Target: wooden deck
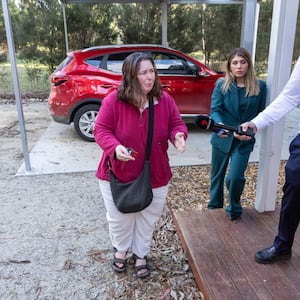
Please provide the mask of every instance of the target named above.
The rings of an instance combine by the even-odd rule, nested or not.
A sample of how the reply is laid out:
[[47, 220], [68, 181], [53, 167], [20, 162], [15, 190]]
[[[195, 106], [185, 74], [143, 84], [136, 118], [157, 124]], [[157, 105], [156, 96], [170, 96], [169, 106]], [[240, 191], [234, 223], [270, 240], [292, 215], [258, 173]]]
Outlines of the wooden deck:
[[206, 300], [238, 300], [246, 299], [253, 300], [257, 299], [264, 300], [300, 300], [300, 231], [298, 227], [294, 244], [292, 258], [287, 261], [280, 261], [267, 265], [259, 264], [254, 261], [254, 255], [258, 250], [270, 246], [277, 232], [279, 216], [279, 208], [274, 212], [259, 213], [253, 208], [245, 208], [241, 220], [231, 221], [226, 217], [225, 210], [221, 209], [206, 211], [186, 211], [174, 212], [174, 220], [180, 239], [188, 257], [189, 262], [197, 283]]

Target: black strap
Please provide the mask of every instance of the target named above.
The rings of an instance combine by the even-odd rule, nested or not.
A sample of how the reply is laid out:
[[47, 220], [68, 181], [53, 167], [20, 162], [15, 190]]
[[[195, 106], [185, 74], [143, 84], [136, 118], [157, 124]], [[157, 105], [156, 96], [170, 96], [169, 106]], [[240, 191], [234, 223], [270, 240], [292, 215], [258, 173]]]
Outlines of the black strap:
[[154, 123], [154, 107], [153, 98], [152, 96], [149, 100], [149, 108], [148, 125], [148, 135], [146, 149], [146, 153], [145, 160], [149, 160], [150, 156], [152, 142]]

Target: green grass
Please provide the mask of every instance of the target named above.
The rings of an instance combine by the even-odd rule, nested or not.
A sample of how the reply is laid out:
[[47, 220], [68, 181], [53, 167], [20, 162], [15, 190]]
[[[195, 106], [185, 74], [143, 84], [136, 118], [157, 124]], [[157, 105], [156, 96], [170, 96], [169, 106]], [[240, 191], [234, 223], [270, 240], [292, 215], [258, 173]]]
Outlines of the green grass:
[[[49, 76], [50, 74], [46, 67], [41, 65], [31, 64], [17, 63], [17, 71], [20, 89], [20, 93], [30, 93], [41, 92], [50, 93], [50, 85]], [[1, 81], [0, 90], [0, 94], [10, 93], [14, 93], [11, 65], [7, 63], [0, 63], [0, 83]]]

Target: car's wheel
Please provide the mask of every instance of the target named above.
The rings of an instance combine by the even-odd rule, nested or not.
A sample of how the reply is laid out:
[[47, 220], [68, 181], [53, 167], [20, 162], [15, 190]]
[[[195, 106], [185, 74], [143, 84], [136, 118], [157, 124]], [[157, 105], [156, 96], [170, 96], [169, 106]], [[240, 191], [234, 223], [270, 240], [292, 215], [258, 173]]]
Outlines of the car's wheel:
[[100, 105], [94, 104], [89, 104], [80, 108], [76, 113], [74, 117], [74, 127], [79, 136], [85, 140], [90, 142], [94, 142], [95, 141], [93, 133], [93, 129], [96, 118], [97, 115], [100, 108]]

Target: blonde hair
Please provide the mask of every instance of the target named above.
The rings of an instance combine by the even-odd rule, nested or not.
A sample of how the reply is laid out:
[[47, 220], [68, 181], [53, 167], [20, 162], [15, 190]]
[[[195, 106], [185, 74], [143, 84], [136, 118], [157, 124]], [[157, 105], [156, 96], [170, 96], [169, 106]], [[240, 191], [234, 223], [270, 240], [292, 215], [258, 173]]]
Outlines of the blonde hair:
[[258, 95], [260, 91], [260, 87], [259, 82], [254, 73], [254, 69], [251, 57], [249, 52], [244, 48], [235, 48], [231, 53], [227, 61], [224, 80], [221, 89], [223, 92], [227, 92], [232, 86], [235, 80], [235, 78], [232, 73], [230, 68], [231, 64], [232, 61], [235, 56], [240, 56], [244, 58], [247, 62], [249, 67], [247, 72], [245, 76], [245, 83], [244, 81], [246, 92], [246, 96], [249, 96]]

